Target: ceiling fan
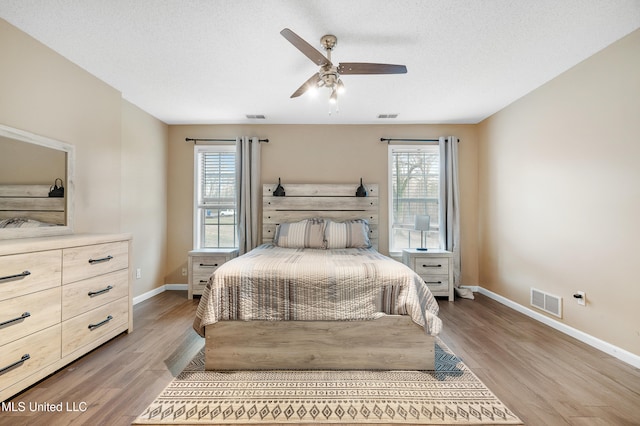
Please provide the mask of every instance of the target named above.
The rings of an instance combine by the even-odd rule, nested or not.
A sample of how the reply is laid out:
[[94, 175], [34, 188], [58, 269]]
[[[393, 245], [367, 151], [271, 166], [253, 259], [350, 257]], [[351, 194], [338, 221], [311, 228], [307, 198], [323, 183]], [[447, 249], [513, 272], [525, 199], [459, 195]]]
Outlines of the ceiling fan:
[[336, 66], [331, 61], [331, 53], [337, 43], [337, 37], [333, 35], [324, 35], [320, 40], [321, 45], [327, 52], [326, 56], [316, 49], [290, 29], [286, 28], [279, 33], [319, 67], [320, 65], [320, 70], [311, 77], [291, 95], [291, 99], [297, 97], [314, 88], [326, 87], [331, 90], [329, 101], [333, 103], [337, 102], [338, 94], [344, 90], [344, 85], [340, 77], [342, 75], [347, 75], [388, 74], [402, 74], [407, 73], [407, 69], [405, 65], [354, 62], [340, 63]]

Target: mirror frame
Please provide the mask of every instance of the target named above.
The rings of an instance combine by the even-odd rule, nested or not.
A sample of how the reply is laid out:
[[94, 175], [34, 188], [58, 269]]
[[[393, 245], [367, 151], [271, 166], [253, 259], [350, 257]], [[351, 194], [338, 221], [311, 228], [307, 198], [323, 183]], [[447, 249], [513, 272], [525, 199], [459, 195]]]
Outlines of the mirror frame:
[[10, 127], [0, 124], [0, 136], [19, 141], [33, 144], [52, 149], [65, 152], [66, 154], [66, 175], [65, 198], [66, 225], [62, 226], [43, 227], [35, 228], [14, 228], [0, 229], [0, 240], [11, 239], [40, 237], [72, 234], [74, 227], [74, 182], [75, 160], [75, 147], [71, 145], [57, 140]]

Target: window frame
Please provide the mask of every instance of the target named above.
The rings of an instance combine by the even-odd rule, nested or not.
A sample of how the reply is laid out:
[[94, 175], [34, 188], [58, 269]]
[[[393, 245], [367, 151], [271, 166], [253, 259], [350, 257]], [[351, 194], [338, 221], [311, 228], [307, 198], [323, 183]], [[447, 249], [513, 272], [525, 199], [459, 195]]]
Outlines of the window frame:
[[[231, 247], [203, 247], [204, 240], [205, 228], [204, 220], [205, 216], [204, 212], [207, 208], [207, 205], [201, 201], [201, 193], [200, 178], [202, 175], [202, 170], [200, 158], [200, 154], [226, 152], [233, 153], [235, 160], [236, 152], [236, 146], [233, 144], [209, 144], [205, 145], [194, 145], [194, 176], [193, 211], [193, 245], [194, 249], [214, 249], [239, 248], [239, 243], [237, 233], [237, 195], [233, 202], [233, 206], [228, 206], [233, 208], [235, 212], [234, 237], [235, 246]], [[237, 192], [237, 174], [234, 180]], [[216, 206], [215, 208], [222, 210], [224, 206]]]
[[[423, 151], [427, 148], [437, 152], [439, 161], [439, 166], [437, 171], [439, 191], [438, 189], [438, 204], [437, 208], [438, 214], [438, 220], [435, 224], [433, 216], [431, 219], [431, 232], [438, 234], [438, 247], [428, 245], [429, 238], [427, 238], [427, 247], [430, 249], [444, 249], [444, 242], [442, 232], [439, 231], [443, 229], [442, 216], [442, 204], [443, 196], [442, 185], [443, 173], [442, 152], [439, 142], [419, 144], [389, 144], [388, 149], [388, 228], [388, 250], [390, 255], [395, 256], [401, 255], [403, 248], [411, 248], [420, 247], [420, 243], [414, 246], [410, 242], [414, 240], [409, 236], [409, 244], [413, 247], [406, 247], [394, 248], [394, 194], [393, 190], [394, 184], [394, 176], [393, 172], [394, 162], [394, 151], [413, 151], [418, 152]], [[420, 232], [411, 229], [410, 232]], [[421, 237], [416, 237], [419, 242]]]

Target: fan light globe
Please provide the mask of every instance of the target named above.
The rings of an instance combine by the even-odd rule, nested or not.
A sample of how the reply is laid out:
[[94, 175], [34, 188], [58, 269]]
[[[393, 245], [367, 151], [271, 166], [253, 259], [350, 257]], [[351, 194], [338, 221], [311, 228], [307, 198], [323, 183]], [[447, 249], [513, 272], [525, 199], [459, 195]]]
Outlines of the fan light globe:
[[329, 99], [329, 102], [333, 104], [335, 104], [337, 101], [337, 90], [334, 88], [332, 91], [331, 95]]

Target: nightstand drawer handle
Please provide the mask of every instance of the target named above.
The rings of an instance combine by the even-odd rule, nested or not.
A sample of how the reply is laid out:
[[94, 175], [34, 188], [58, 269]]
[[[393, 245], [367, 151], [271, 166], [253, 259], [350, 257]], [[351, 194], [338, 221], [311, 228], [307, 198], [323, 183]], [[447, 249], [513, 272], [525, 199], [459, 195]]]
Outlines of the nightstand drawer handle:
[[429, 265], [423, 264], [422, 267], [427, 268], [441, 268], [442, 266], [441, 264], [435, 265]]
[[93, 330], [106, 324], [114, 318], [110, 315], [108, 315], [106, 319], [96, 324], [89, 324], [88, 327], [91, 330]]
[[442, 281], [435, 281], [437, 282], [431, 281], [427, 281], [424, 283], [429, 284], [442, 284]]
[[200, 280], [199, 282], [202, 284], [205, 284], [209, 281], [205, 280]]
[[12, 323], [14, 323], [25, 319], [31, 316], [32, 315], [28, 312], [24, 312], [23, 314], [18, 317], [0, 323], [0, 328]]
[[200, 263], [200, 266], [203, 267], [215, 267], [219, 266], [218, 263], [212, 264], [208, 264]]
[[87, 261], [91, 264], [93, 264], [109, 261], [113, 259], [113, 256], [110, 255], [106, 256], [107, 257], [96, 259], [90, 259]]
[[18, 366], [22, 364], [26, 361], [30, 359], [30, 355], [28, 354], [24, 354], [21, 358], [21, 359], [7, 366], [0, 369], [0, 375], [1, 375]]
[[18, 274], [8, 276], [0, 277], [0, 281], [10, 280], [17, 279], [21, 279], [32, 274], [28, 270]]
[[91, 297], [99, 295], [110, 291], [110, 290], [114, 288], [110, 285], [105, 288], [101, 290], [88, 292], [88, 296]]

